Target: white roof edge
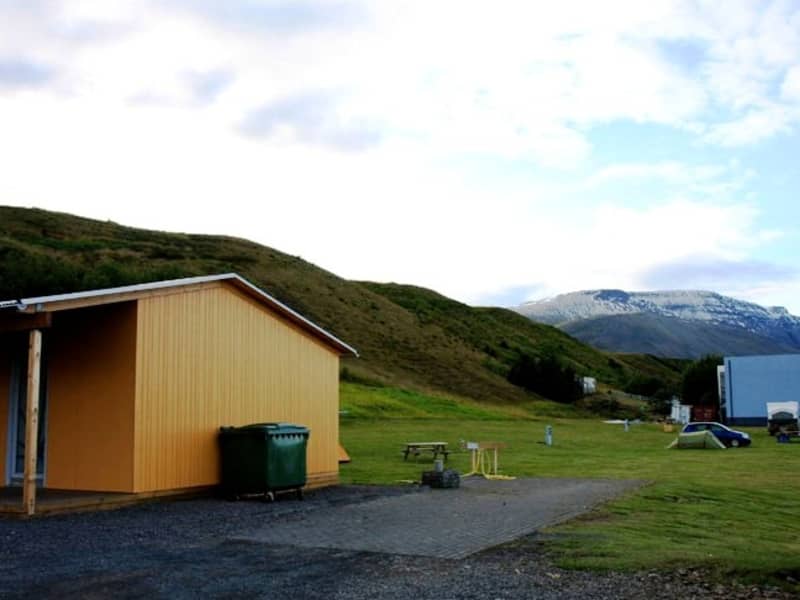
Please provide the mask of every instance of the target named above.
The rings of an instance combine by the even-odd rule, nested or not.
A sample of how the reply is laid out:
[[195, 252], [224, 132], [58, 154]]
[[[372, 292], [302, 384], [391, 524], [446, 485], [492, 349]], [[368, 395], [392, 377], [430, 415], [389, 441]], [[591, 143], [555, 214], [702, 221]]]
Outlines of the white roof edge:
[[725, 361], [731, 360], [746, 359], [767, 359], [781, 357], [800, 357], [800, 352], [783, 352], [776, 354], [765, 354], [743, 355], [738, 355], [724, 356], [723, 359]]
[[15, 302], [21, 312], [29, 307], [33, 307], [34, 311], [39, 312], [43, 306], [51, 303], [100, 297], [108, 295], [143, 292], [219, 281], [233, 280], [248, 288], [252, 292], [267, 301], [267, 303], [290, 315], [318, 334], [358, 357], [358, 352], [354, 348], [259, 288], [236, 273], [226, 273], [213, 275], [191, 277], [109, 288], [29, 298], [25, 298]]
[[36, 305], [58, 302], [91, 298], [123, 293], [132, 293], [162, 289], [184, 285], [190, 285], [240, 277], [233, 273], [204, 276], [200, 276], [167, 280], [109, 288], [105, 288], [37, 297], [20, 299], [24, 309], [32, 305], [36, 311]]

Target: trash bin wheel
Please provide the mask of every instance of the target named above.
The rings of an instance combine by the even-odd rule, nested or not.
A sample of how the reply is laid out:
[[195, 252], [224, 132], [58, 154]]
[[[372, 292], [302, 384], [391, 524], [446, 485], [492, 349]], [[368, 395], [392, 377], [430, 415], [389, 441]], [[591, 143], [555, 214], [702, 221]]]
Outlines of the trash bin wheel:
[[304, 496], [302, 488], [299, 488], [296, 490], [296, 494], [297, 500], [303, 500]]

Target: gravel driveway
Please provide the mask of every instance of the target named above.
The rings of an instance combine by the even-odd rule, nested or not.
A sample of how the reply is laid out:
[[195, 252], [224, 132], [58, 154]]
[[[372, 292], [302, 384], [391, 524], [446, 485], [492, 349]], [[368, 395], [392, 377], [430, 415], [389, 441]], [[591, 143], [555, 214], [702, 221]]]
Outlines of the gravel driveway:
[[591, 507], [642, 485], [641, 481], [569, 479], [541, 479], [489, 480], [478, 477], [464, 479], [459, 490], [439, 490], [423, 487], [418, 494], [380, 498], [330, 510], [315, 511], [299, 519], [261, 526], [239, 538], [272, 544], [365, 551], [428, 557], [458, 559], [521, 537], [588, 511]]
[[[270, 504], [257, 501], [229, 502], [212, 499], [152, 503], [113, 511], [65, 515], [24, 521], [0, 520], [0, 598], [146, 598], [251, 597], [304, 599], [405, 598], [441, 600], [451, 598], [601, 598], [782, 597], [776, 591], [756, 588], [725, 588], [704, 584], [698, 574], [597, 574], [556, 569], [542, 553], [540, 539], [534, 534], [458, 559], [270, 543], [245, 539], [270, 528], [317, 518], [322, 514], [344, 514], [352, 508], [392, 500], [410, 506], [434, 493], [447, 495], [451, 490], [432, 491], [413, 487], [342, 486], [309, 493], [303, 502], [285, 499]], [[432, 533], [448, 536], [448, 527], [441, 527]]]

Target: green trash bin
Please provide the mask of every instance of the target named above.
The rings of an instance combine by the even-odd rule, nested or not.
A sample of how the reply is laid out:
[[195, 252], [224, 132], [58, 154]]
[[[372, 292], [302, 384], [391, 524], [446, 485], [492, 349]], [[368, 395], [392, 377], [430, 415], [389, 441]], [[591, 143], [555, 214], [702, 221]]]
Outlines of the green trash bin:
[[238, 427], [221, 427], [219, 435], [222, 473], [221, 478], [223, 493], [228, 497], [234, 499], [247, 495], [261, 494], [273, 500], [276, 492], [296, 490], [298, 498], [302, 498], [302, 488], [306, 483], [306, 453], [309, 431], [307, 427], [285, 423], [261, 423]]

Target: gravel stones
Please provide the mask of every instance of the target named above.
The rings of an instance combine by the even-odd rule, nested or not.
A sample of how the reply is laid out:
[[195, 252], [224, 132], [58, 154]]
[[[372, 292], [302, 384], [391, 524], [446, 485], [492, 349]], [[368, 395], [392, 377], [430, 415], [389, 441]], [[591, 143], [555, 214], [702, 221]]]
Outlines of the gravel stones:
[[794, 595], [771, 587], [709, 582], [702, 571], [625, 573], [599, 573], [559, 570], [543, 552], [542, 539], [537, 534], [457, 560], [331, 549], [279, 546], [230, 539], [254, 526], [302, 519], [305, 513], [397, 495], [428, 493], [415, 486], [397, 487], [347, 486], [309, 492], [304, 502], [279, 498], [274, 504], [257, 501], [228, 502], [212, 499], [152, 503], [113, 511], [56, 516], [25, 521], [0, 520], [0, 598], [214, 598], [229, 597], [344, 600], [371, 598], [427, 600], [516, 598], [535, 599], [572, 598], [594, 599], [643, 598], [650, 600], [684, 598], [790, 598]]

